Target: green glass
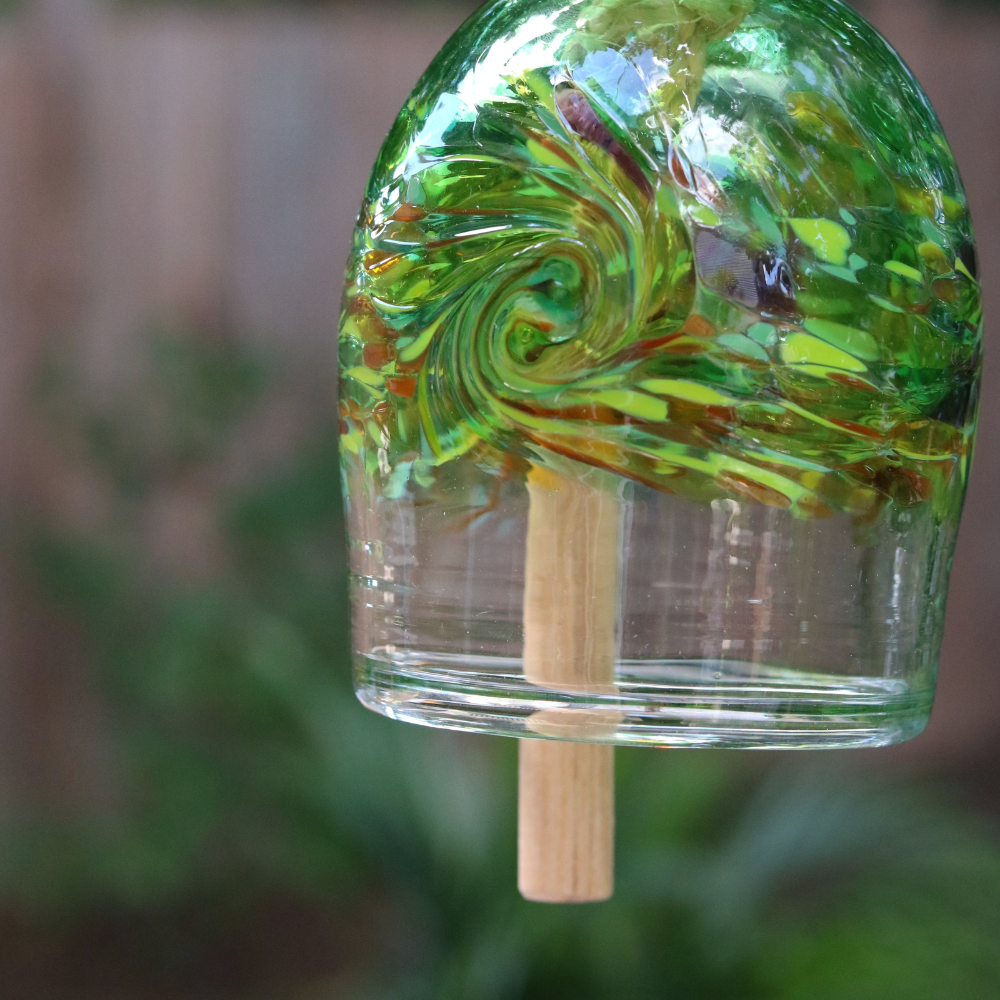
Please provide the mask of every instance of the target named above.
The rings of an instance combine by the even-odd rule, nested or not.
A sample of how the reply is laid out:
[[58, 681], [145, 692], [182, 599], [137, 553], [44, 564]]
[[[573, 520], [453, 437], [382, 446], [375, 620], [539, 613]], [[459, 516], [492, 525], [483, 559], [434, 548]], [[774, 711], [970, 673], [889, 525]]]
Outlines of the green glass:
[[[926, 723], [933, 695], [950, 567], [971, 458], [981, 362], [982, 315], [971, 222], [956, 165], [929, 101], [896, 53], [859, 15], [838, 0], [504, 0], [479, 9], [453, 36], [421, 79], [386, 140], [369, 181], [349, 261], [340, 334], [342, 456], [351, 537], [357, 687], [363, 702], [385, 714], [435, 725], [530, 736], [532, 714], [545, 709], [605, 711], [615, 720], [585, 738], [664, 745], [805, 746], [880, 744], [915, 736]], [[544, 470], [609, 496], [620, 520], [614, 691], [584, 692], [532, 686], [521, 667], [528, 481], [530, 469]]]

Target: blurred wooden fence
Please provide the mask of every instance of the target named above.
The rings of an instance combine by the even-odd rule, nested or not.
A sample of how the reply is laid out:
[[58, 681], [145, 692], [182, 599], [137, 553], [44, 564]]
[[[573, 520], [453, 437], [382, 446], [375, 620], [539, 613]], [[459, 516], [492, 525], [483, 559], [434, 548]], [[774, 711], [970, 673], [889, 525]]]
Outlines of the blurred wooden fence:
[[[129, 337], [149, 320], [231, 329], [276, 348], [312, 376], [333, 382], [333, 348], [343, 262], [366, 176], [385, 132], [422, 69], [464, 15], [459, 8], [378, 6], [323, 13], [230, 15], [171, 11], [111, 17], [80, 7], [67, 27], [41, 17], [0, 30], [0, 460], [0, 503], [27, 498], [31, 503], [72, 508], [77, 499], [32, 427], [26, 396], [39, 353], [55, 344], [76, 352], [96, 387], [127, 377]], [[0, 577], [0, 808], [5, 788], [50, 787], [58, 799], [87, 788], [101, 712], [70, 638], [18, 599], [15, 582]], [[907, 58], [933, 99], [959, 156], [977, 221], [989, 307], [1000, 284], [1000, 20], [906, 0], [887, 0], [870, 6], [871, 17]], [[1000, 488], [1000, 409], [996, 397], [998, 366], [991, 358], [981, 443], [956, 570], [940, 702], [922, 752], [964, 754], [1000, 730], [1000, 527], [992, 509]]]
[[[46, 351], [72, 352], [95, 393], [129, 379], [136, 331], [149, 324], [231, 331], [275, 351], [310, 386], [333, 391], [336, 321], [350, 233], [371, 164], [392, 121], [428, 61], [465, 14], [458, 8], [428, 16], [387, 6], [311, 15], [257, 14], [253, 16], [167, 12], [110, 18], [70, 0], [0, 31], [0, 456], [0, 511], [20, 502], [71, 523], [88, 518], [88, 485], [50, 449], [31, 416], [32, 373]], [[15, 802], [33, 800], [71, 807], [105, 794], [101, 706], [75, 637], [22, 592], [8, 567], [0, 569], [0, 659], [0, 821]], [[149, 543], [171, 559], [198, 558], [198, 497], [165, 497]]]

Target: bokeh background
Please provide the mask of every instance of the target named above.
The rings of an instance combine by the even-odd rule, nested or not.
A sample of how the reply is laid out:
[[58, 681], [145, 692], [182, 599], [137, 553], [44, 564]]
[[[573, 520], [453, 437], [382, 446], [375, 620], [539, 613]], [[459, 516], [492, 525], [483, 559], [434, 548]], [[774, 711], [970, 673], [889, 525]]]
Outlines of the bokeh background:
[[[509, 740], [459, 737], [392, 723], [363, 711], [350, 694], [344, 557], [334, 417], [335, 338], [342, 266], [368, 169], [395, 114], [430, 57], [472, 8], [419, 1], [349, 6], [22, 0], [0, 18], [0, 1000], [436, 1000], [529, 998], [717, 1000], [979, 1000], [1000, 998], [1000, 595], [1000, 353], [989, 349], [980, 439], [955, 568], [938, 704], [926, 735], [894, 750], [832, 754], [618, 751], [618, 894], [610, 904], [552, 909], [522, 902], [515, 893], [515, 745]], [[977, 227], [988, 315], [1000, 290], [1000, 4], [872, 0], [862, 8], [908, 60], [936, 104], [963, 171]]]

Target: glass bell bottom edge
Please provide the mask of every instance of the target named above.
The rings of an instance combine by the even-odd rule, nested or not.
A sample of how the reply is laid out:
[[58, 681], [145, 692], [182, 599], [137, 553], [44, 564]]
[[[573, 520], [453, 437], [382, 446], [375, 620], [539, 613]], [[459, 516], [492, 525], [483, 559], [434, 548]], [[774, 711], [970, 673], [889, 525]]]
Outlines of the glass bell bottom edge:
[[363, 705], [392, 719], [440, 728], [506, 736], [653, 747], [774, 749], [872, 748], [903, 742], [920, 734], [928, 722], [934, 695], [934, 677], [919, 687], [910, 680], [810, 673], [731, 660], [618, 661], [613, 689], [600, 691], [549, 690], [525, 681], [520, 659], [419, 652], [385, 647], [354, 654], [354, 675], [356, 694]]

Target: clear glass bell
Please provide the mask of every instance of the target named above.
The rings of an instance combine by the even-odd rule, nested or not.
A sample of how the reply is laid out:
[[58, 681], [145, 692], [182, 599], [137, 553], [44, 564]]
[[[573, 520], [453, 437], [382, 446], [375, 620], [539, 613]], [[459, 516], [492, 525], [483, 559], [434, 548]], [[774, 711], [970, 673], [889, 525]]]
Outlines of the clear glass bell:
[[617, 744], [746, 747], [836, 747], [891, 744], [920, 733], [932, 706], [951, 562], [971, 458], [980, 370], [982, 318], [971, 221], [955, 163], [927, 98], [890, 46], [840, 0], [535, 0], [489, 4], [470, 18], [426, 71], [385, 142], [368, 186], [349, 263], [340, 338], [342, 451], [351, 541], [356, 687], [363, 703], [396, 719], [481, 732]]

